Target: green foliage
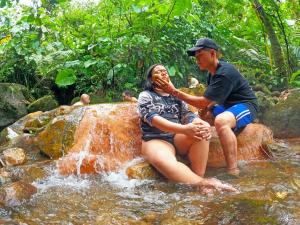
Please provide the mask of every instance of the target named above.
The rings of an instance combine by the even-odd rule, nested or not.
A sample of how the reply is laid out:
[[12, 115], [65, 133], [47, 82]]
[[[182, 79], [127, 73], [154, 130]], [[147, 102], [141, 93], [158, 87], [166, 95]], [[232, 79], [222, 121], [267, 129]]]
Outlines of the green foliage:
[[[8, 1], [0, 1], [5, 8], [1, 8], [0, 36], [12, 35], [12, 39], [0, 45], [0, 82], [14, 82], [26, 85], [37, 98], [50, 92], [50, 86], [56, 85], [63, 87], [74, 85], [76, 95], [86, 92], [99, 94], [111, 101], [118, 100], [121, 92], [125, 89], [129, 89], [136, 93], [140, 92], [145, 76], [145, 72], [149, 66], [155, 63], [162, 63], [166, 65], [170, 73], [173, 83], [178, 86], [186, 86], [187, 76], [192, 73], [201, 80], [205, 81], [204, 74], [199, 71], [194, 60], [187, 57], [186, 50], [192, 46], [199, 37], [210, 37], [216, 40], [221, 47], [223, 52], [222, 57], [236, 65], [250, 80], [252, 84], [263, 82], [269, 87], [275, 87], [281, 82], [276, 73], [272, 68], [272, 59], [269, 54], [270, 44], [266, 36], [261, 23], [256, 15], [251, 2], [244, 0], [235, 1], [225, 0], [117, 0], [103, 0], [96, 4], [90, 2], [80, 5], [76, 5], [66, 0], [54, 0], [50, 1], [42, 1], [42, 5], [35, 9], [23, 5], [20, 17], [15, 7], [9, 7]], [[261, 2], [268, 14], [273, 15], [273, 24], [280, 38], [281, 44], [285, 43], [276, 19], [275, 10], [279, 9], [287, 35], [294, 65], [291, 71], [295, 71], [300, 62], [298, 57], [299, 49], [299, 22], [292, 27], [285, 23], [286, 19], [293, 20], [297, 15], [297, 6], [288, 1], [284, 3], [262, 0]]]
[[59, 87], [63, 87], [74, 84], [77, 78], [76, 77], [74, 70], [72, 69], [66, 68], [68, 69], [63, 69], [59, 71], [56, 77], [55, 82]]
[[291, 75], [289, 82], [290, 86], [295, 87], [300, 87], [300, 70], [299, 70], [295, 72]]

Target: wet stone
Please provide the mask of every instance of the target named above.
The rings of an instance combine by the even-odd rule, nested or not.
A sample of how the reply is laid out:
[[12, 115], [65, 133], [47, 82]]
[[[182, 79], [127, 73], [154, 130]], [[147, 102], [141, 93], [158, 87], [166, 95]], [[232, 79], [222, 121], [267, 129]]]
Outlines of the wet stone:
[[6, 183], [10, 183], [12, 180], [11, 175], [12, 174], [4, 170], [0, 172], [0, 186], [6, 184]]
[[4, 163], [9, 166], [11, 165], [15, 166], [16, 165], [24, 164], [26, 161], [26, 155], [24, 150], [20, 148], [11, 148], [4, 151], [3, 150]]
[[19, 181], [3, 186], [0, 189], [0, 205], [7, 206], [13, 206], [21, 204], [24, 200], [27, 200], [31, 198], [31, 196], [37, 192], [37, 188], [34, 186], [28, 183], [22, 181]]

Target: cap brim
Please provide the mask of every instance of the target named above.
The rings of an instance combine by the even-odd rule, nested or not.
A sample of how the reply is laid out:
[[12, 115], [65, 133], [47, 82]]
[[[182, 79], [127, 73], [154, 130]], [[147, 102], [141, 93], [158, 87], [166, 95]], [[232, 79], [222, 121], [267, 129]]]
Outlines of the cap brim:
[[205, 47], [198, 47], [196, 46], [188, 50], [187, 51], [188, 56], [195, 56], [196, 51], [197, 51], [204, 48]]

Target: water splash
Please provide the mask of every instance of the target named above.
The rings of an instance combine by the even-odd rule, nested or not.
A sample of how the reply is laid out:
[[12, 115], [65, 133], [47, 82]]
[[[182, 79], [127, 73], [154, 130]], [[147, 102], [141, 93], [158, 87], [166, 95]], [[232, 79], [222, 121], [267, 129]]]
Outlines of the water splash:
[[136, 158], [129, 162], [124, 165], [118, 172], [113, 172], [107, 173], [102, 174], [102, 176], [103, 180], [108, 182], [108, 183], [114, 187], [116, 187], [122, 189], [133, 189], [136, 187], [142, 185], [153, 182], [150, 180], [144, 180], [132, 179], [128, 179], [126, 172], [126, 170], [127, 168], [140, 162], [144, 160], [141, 158]]
[[38, 193], [42, 193], [47, 192], [49, 188], [56, 187], [60, 187], [58, 186], [64, 187], [68, 186], [75, 190], [84, 190], [88, 189], [90, 185], [90, 181], [84, 176], [71, 175], [66, 177], [59, 174], [57, 169], [55, 168], [48, 169], [51, 170], [50, 176], [44, 179], [35, 181], [35, 182], [31, 183], [38, 188]]

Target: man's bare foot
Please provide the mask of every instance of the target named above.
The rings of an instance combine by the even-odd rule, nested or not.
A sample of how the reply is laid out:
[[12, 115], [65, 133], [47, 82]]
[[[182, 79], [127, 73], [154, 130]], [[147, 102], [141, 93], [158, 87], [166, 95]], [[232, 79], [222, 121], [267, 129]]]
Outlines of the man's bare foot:
[[240, 172], [238, 168], [235, 168], [231, 169], [227, 169], [227, 173], [230, 175], [237, 177], [238, 177]]

